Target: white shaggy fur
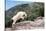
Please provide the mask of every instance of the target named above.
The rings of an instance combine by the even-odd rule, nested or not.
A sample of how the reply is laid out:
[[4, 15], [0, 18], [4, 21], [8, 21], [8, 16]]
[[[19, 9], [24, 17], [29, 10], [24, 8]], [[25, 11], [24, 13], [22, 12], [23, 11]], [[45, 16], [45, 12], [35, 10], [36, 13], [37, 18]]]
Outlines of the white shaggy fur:
[[[23, 21], [25, 17], [26, 19], [27, 15], [26, 12], [21, 12], [23, 11], [19, 12], [14, 16], [13, 15], [12, 21], [13, 19], [13, 24], [15, 24], [18, 19], [19, 21], [20, 17]], [[23, 15], [24, 15], [24, 16], [23, 17]]]

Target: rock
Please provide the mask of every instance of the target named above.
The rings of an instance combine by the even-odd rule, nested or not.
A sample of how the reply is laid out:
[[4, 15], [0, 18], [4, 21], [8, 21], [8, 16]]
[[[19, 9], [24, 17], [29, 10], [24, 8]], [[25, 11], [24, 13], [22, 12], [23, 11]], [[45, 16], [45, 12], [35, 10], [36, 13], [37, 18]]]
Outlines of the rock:
[[[20, 22], [13, 25], [12, 25], [12, 28], [6, 28], [6, 31], [8, 30], [11, 31], [12, 30], [13, 31], [14, 30], [15, 31], [15, 30], [27, 30], [28, 28], [30, 31], [31, 29], [41, 29], [41, 28], [44, 28], [44, 20], [43, 19], [37, 19], [38, 22], [35, 21], [22, 21], [22, 22]], [[39, 20], [41, 23], [38, 24]], [[42, 21], [42, 22], [41, 21]], [[36, 23], [35, 23], [36, 22]], [[35, 25], [34, 25], [35, 24]]]

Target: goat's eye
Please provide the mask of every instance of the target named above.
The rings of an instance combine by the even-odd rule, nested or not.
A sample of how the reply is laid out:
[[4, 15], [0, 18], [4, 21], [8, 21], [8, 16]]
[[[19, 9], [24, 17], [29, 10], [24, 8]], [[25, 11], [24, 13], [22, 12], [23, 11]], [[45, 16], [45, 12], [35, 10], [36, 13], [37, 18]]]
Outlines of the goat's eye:
[[24, 14], [23, 16], [25, 16]]

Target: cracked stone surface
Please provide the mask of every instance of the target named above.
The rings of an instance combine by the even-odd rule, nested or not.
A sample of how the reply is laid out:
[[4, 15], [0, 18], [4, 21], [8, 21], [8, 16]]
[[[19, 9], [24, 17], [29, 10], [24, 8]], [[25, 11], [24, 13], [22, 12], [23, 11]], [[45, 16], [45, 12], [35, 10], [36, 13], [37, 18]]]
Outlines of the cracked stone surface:
[[25, 21], [17, 23], [15, 25], [14, 24], [12, 28], [6, 28], [5, 31], [13, 31], [18, 30], [22, 30], [26, 29], [24, 30], [30, 29], [28, 30], [35, 29], [43, 29], [44, 28], [44, 20], [42, 18], [41, 20], [39, 19], [37, 20], [43, 21], [41, 24], [37, 25], [35, 24], [36, 25], [31, 25], [32, 21]]

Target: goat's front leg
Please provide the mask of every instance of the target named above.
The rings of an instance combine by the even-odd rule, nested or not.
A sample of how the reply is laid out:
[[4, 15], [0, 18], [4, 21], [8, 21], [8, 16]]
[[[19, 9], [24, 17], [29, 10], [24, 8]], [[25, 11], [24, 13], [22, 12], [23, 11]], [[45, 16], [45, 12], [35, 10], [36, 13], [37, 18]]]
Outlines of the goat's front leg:
[[12, 28], [14, 31], [16, 23], [16, 22], [15, 20], [12, 24]]
[[12, 23], [15, 25], [15, 22]]

